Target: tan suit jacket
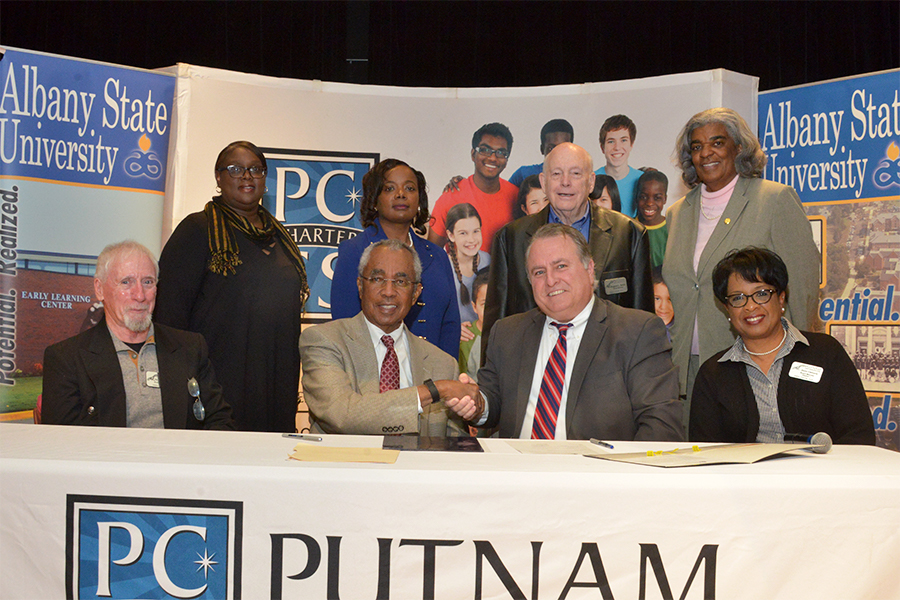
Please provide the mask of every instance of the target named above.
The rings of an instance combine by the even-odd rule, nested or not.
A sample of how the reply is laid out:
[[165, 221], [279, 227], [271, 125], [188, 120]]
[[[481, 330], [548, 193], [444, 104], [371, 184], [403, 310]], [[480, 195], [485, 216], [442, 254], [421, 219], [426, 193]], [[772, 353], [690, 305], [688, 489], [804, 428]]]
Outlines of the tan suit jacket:
[[[367, 434], [419, 433], [424, 436], [451, 436], [466, 435], [464, 423], [441, 402], [429, 405], [418, 415], [418, 395], [415, 387], [381, 393], [379, 389], [379, 366], [364, 315], [360, 312], [355, 317], [337, 320], [308, 328], [302, 332], [299, 343], [302, 366], [302, 384], [305, 400], [309, 407], [312, 431], [322, 433]], [[439, 348], [407, 332], [413, 383], [418, 386], [428, 379], [456, 379], [458, 374], [457, 362]]]
[[712, 287], [712, 273], [716, 265], [729, 251], [753, 245], [766, 248], [779, 254], [787, 267], [789, 278], [789, 295], [785, 316], [801, 330], [813, 330], [818, 302], [818, 285], [821, 262], [804, 209], [796, 192], [790, 187], [763, 179], [740, 178], [724, 211], [701, 255], [697, 271], [692, 267], [701, 210], [700, 186], [696, 187], [671, 207], [666, 214], [669, 232], [663, 269], [663, 276], [669, 290], [675, 315], [671, 330], [673, 346], [673, 362], [678, 366], [681, 388], [684, 393], [695, 318], [699, 324], [700, 364], [714, 354], [731, 346], [737, 336], [730, 327], [724, 307], [715, 298]]

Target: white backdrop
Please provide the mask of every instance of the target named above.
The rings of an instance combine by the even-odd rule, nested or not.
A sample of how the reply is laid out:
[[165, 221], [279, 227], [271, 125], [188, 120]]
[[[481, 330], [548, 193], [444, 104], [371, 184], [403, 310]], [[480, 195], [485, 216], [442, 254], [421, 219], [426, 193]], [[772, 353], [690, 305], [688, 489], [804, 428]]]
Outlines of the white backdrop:
[[653, 166], [666, 173], [670, 180], [669, 202], [676, 200], [686, 191], [671, 160], [675, 136], [690, 116], [709, 107], [727, 106], [740, 112], [755, 131], [756, 125], [758, 78], [719, 69], [710, 71], [613, 82], [526, 88], [403, 88], [274, 78], [181, 64], [171, 69], [178, 76], [163, 228], [163, 242], [184, 216], [201, 209], [214, 193], [213, 165], [218, 152], [232, 140], [246, 139], [261, 147], [341, 152], [373, 152], [407, 161], [426, 175], [432, 205], [451, 175], [470, 175], [473, 169], [469, 153], [472, 133], [484, 123], [498, 121], [507, 125], [515, 136], [510, 162], [501, 177], [508, 178], [518, 166], [540, 162], [539, 137], [541, 125], [553, 118], [566, 118], [575, 128], [575, 141], [594, 156], [595, 168], [606, 164], [598, 145], [598, 130], [607, 116], [626, 113], [637, 125], [637, 135], [629, 163], [632, 167]]

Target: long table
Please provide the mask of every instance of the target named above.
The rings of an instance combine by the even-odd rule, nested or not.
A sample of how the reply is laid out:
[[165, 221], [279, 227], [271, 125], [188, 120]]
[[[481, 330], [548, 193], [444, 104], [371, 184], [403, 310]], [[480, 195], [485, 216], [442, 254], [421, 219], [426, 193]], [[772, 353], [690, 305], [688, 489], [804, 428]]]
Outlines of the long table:
[[[275, 434], [112, 429], [4, 424], [0, 426], [0, 598], [269, 598], [326, 599], [604, 598], [837, 599], [895, 600], [900, 597], [900, 454], [875, 447], [836, 446], [828, 455], [791, 454], [750, 465], [722, 465], [669, 469], [623, 464], [575, 455], [521, 454], [503, 440], [484, 440], [485, 453], [402, 452], [394, 464], [300, 462], [287, 458], [298, 441]], [[381, 437], [325, 436], [322, 446], [381, 446]], [[616, 443], [616, 450], [671, 449], [673, 444]]]

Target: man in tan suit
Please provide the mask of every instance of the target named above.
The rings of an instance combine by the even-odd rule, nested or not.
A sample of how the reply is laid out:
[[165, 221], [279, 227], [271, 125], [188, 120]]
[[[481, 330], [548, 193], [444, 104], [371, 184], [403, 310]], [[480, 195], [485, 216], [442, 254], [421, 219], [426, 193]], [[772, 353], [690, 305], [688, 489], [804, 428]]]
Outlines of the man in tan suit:
[[466, 435], [466, 429], [461, 419], [447, 409], [441, 399], [473, 395], [478, 386], [457, 381], [457, 360], [430, 343], [409, 333], [402, 321], [421, 293], [421, 264], [416, 253], [402, 241], [386, 239], [367, 247], [360, 260], [358, 283], [362, 312], [355, 316], [308, 328], [300, 336], [303, 393], [310, 410], [311, 430], [324, 433], [371, 434], [418, 433], [427, 436]]

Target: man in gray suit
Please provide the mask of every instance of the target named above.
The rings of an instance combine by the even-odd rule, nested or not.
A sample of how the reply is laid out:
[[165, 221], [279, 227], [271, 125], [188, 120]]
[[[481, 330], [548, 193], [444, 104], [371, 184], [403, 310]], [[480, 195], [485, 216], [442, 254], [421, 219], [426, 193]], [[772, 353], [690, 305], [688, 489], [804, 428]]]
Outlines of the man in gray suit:
[[447, 400], [446, 404], [463, 418], [480, 427], [499, 427], [501, 437], [544, 439], [584, 439], [682, 441], [681, 404], [678, 394], [678, 380], [663, 322], [655, 315], [639, 310], [622, 307], [594, 295], [595, 267], [586, 241], [580, 232], [564, 224], [548, 224], [537, 230], [526, 253], [527, 273], [538, 308], [497, 321], [491, 332], [485, 364], [478, 374], [480, 394]]
[[457, 381], [457, 360], [430, 343], [409, 333], [402, 321], [421, 293], [421, 264], [415, 251], [399, 240], [385, 239], [369, 246], [361, 256], [357, 280], [362, 310], [357, 316], [307, 328], [300, 336], [303, 393], [310, 410], [311, 430], [324, 433], [369, 434], [418, 433], [425, 436], [467, 435], [464, 424], [440, 399], [473, 394], [478, 386]]

